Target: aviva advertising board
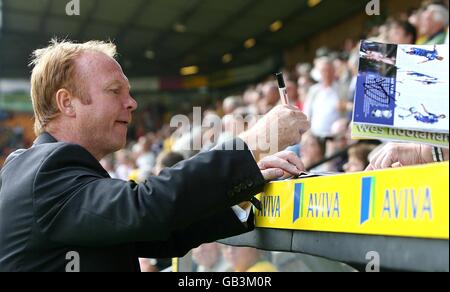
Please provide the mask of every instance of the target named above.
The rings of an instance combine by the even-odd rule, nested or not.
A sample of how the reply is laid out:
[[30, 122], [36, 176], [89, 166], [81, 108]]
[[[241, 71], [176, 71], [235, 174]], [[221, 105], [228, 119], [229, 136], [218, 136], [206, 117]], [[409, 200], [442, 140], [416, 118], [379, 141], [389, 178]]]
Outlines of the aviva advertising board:
[[302, 179], [274, 182], [267, 185], [265, 190], [260, 196], [262, 211], [256, 211], [256, 226], [261, 227], [285, 229], [318, 231], [363, 234], [448, 239], [449, 235], [449, 162], [444, 163], [360, 173], [307, 178]]

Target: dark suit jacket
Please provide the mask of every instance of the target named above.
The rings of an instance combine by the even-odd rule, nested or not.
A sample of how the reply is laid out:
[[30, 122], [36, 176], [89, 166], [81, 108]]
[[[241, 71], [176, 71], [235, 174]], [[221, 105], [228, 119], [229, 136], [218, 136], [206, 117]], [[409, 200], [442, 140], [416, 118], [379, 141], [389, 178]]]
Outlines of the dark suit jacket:
[[79, 254], [81, 271], [139, 271], [138, 257], [168, 257], [181, 256], [197, 245], [247, 232], [254, 228], [252, 214], [246, 225], [240, 221], [230, 207], [251, 197], [262, 190], [264, 180], [250, 152], [215, 150], [200, 154], [169, 169], [164, 170], [159, 177], [152, 177], [142, 184], [112, 179], [91, 154], [79, 145], [58, 142], [50, 135], [44, 132], [30, 149], [17, 151], [8, 158], [0, 173], [0, 271], [64, 271], [72, 258], [65, 259], [68, 252], [75, 251]]

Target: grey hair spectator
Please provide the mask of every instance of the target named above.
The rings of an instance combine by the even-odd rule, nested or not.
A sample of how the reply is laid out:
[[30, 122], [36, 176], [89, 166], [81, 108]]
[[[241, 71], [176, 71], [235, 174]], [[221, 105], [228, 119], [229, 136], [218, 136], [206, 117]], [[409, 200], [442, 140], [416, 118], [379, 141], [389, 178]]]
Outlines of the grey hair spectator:
[[435, 44], [442, 44], [445, 42], [446, 34], [446, 29], [448, 25], [448, 21], [449, 17], [447, 8], [441, 5], [431, 4], [421, 13], [420, 18], [418, 30], [419, 30], [419, 34], [427, 38], [426, 42], [424, 43], [430, 45]]

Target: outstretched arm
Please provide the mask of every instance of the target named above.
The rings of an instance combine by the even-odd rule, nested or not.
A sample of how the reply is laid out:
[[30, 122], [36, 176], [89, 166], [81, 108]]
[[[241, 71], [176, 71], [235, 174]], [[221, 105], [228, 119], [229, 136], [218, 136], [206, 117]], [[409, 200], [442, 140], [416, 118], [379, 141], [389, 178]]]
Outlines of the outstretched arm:
[[[366, 170], [372, 170], [413, 165], [431, 163], [434, 161], [432, 154], [432, 146], [426, 145], [407, 143], [388, 143], [376, 152], [370, 160], [370, 163]], [[443, 159], [448, 162], [449, 156], [449, 149], [443, 149]]]
[[[242, 151], [238, 150], [229, 151], [218, 149], [199, 154], [192, 159], [183, 161], [169, 169], [164, 169], [159, 176], [151, 177], [144, 183], [138, 184], [109, 178], [99, 164], [95, 162], [87, 151], [78, 145], [64, 144], [53, 152], [42, 164], [36, 176], [34, 186], [34, 194], [46, 194], [45, 199], [39, 195], [34, 202], [36, 223], [41, 233], [52, 241], [69, 245], [94, 246], [121, 244], [133, 242], [167, 241], [176, 230], [183, 230], [200, 220], [222, 212], [231, 211], [231, 207], [249, 200], [263, 189], [265, 181], [257, 164], [245, 145]], [[229, 142], [237, 143], [238, 139]]]

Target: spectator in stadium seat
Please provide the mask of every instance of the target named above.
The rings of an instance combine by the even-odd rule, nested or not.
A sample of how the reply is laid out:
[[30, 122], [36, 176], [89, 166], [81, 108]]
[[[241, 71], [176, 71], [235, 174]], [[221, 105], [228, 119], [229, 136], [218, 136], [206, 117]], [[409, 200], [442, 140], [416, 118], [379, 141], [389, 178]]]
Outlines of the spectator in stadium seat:
[[321, 77], [321, 82], [311, 87], [305, 102], [304, 109], [305, 114], [307, 115], [311, 122], [311, 130], [315, 136], [326, 137], [330, 135], [331, 126], [336, 120], [340, 118], [338, 107], [340, 99], [338, 86], [335, 80], [333, 61], [325, 57], [318, 61], [318, 67]]
[[298, 102], [299, 101], [298, 90], [296, 82], [290, 81], [292, 80], [287, 80], [286, 83], [286, 91], [289, 98], [289, 101], [291, 105], [295, 105], [296, 106], [300, 109]]
[[223, 102], [223, 111], [224, 115], [230, 114], [232, 113], [239, 107], [243, 104], [243, 99], [237, 96], [228, 96], [230, 97], [226, 97]]
[[34, 52], [31, 86], [31, 93], [35, 117], [35, 131], [38, 137], [32, 148], [18, 150], [9, 156], [0, 172], [0, 271], [139, 271], [138, 256], [147, 258], [181, 256], [199, 244], [244, 233], [253, 229], [253, 213], [249, 200], [263, 189], [265, 182], [283, 176], [285, 171], [298, 175], [303, 169], [300, 159], [291, 153], [285, 152], [266, 157], [257, 164], [261, 154], [257, 144], [260, 139], [269, 139], [266, 128], [278, 118], [278, 149], [282, 149], [298, 140], [309, 127], [306, 117], [294, 107], [278, 106], [238, 139], [232, 140], [169, 169], [163, 170], [159, 176], [152, 177], [142, 184], [112, 179], [99, 163], [103, 157], [124, 147], [132, 112], [137, 108], [137, 103], [130, 95], [129, 83], [120, 66], [115, 60], [116, 48], [113, 44], [94, 41], [81, 44], [53, 40], [49, 46]]
[[[301, 158], [304, 165], [306, 169], [310, 169], [314, 165], [321, 161], [325, 156], [326, 147], [325, 143], [325, 139], [315, 136], [312, 132], [308, 132], [303, 135], [300, 145]], [[325, 171], [327, 170], [325, 165], [323, 165], [311, 170], [318, 171]]]
[[441, 5], [435, 4], [431, 4], [420, 14], [419, 25], [418, 29], [420, 35], [426, 37], [424, 44], [427, 45], [444, 44], [447, 34], [446, 29], [448, 26], [449, 16], [447, 8]]
[[250, 88], [246, 90], [243, 95], [243, 100], [245, 104], [245, 105], [250, 106], [250, 105], [255, 106], [260, 99], [262, 98], [261, 95], [259, 91], [253, 88]]
[[355, 145], [348, 150], [348, 163], [344, 164], [343, 168], [346, 173], [359, 172], [364, 171], [369, 164], [369, 154], [375, 149], [376, 145], [370, 144], [361, 143]]
[[393, 21], [389, 24], [388, 37], [388, 42], [394, 44], [415, 44], [417, 39], [417, 33], [416, 29], [413, 25], [406, 21]]
[[297, 67], [297, 71], [299, 72], [299, 76], [297, 80], [298, 95], [298, 99], [297, 106], [298, 107], [303, 111], [304, 107], [309, 90], [314, 83], [310, 75], [310, 70], [311, 65], [309, 64], [299, 64]]
[[[331, 136], [326, 138], [326, 156], [329, 157], [339, 152], [343, 151], [347, 147], [349, 142], [346, 134], [349, 122], [346, 118], [341, 118], [335, 122], [332, 126], [331, 131]], [[344, 154], [331, 161], [327, 164], [328, 171], [335, 171], [342, 172], [344, 164], [347, 162], [348, 158], [346, 154]]]
[[261, 114], [264, 114], [268, 112], [280, 102], [280, 98], [277, 84], [274, 82], [270, 81], [265, 84], [262, 88], [262, 92], [263, 98], [260, 102], [259, 109]]

